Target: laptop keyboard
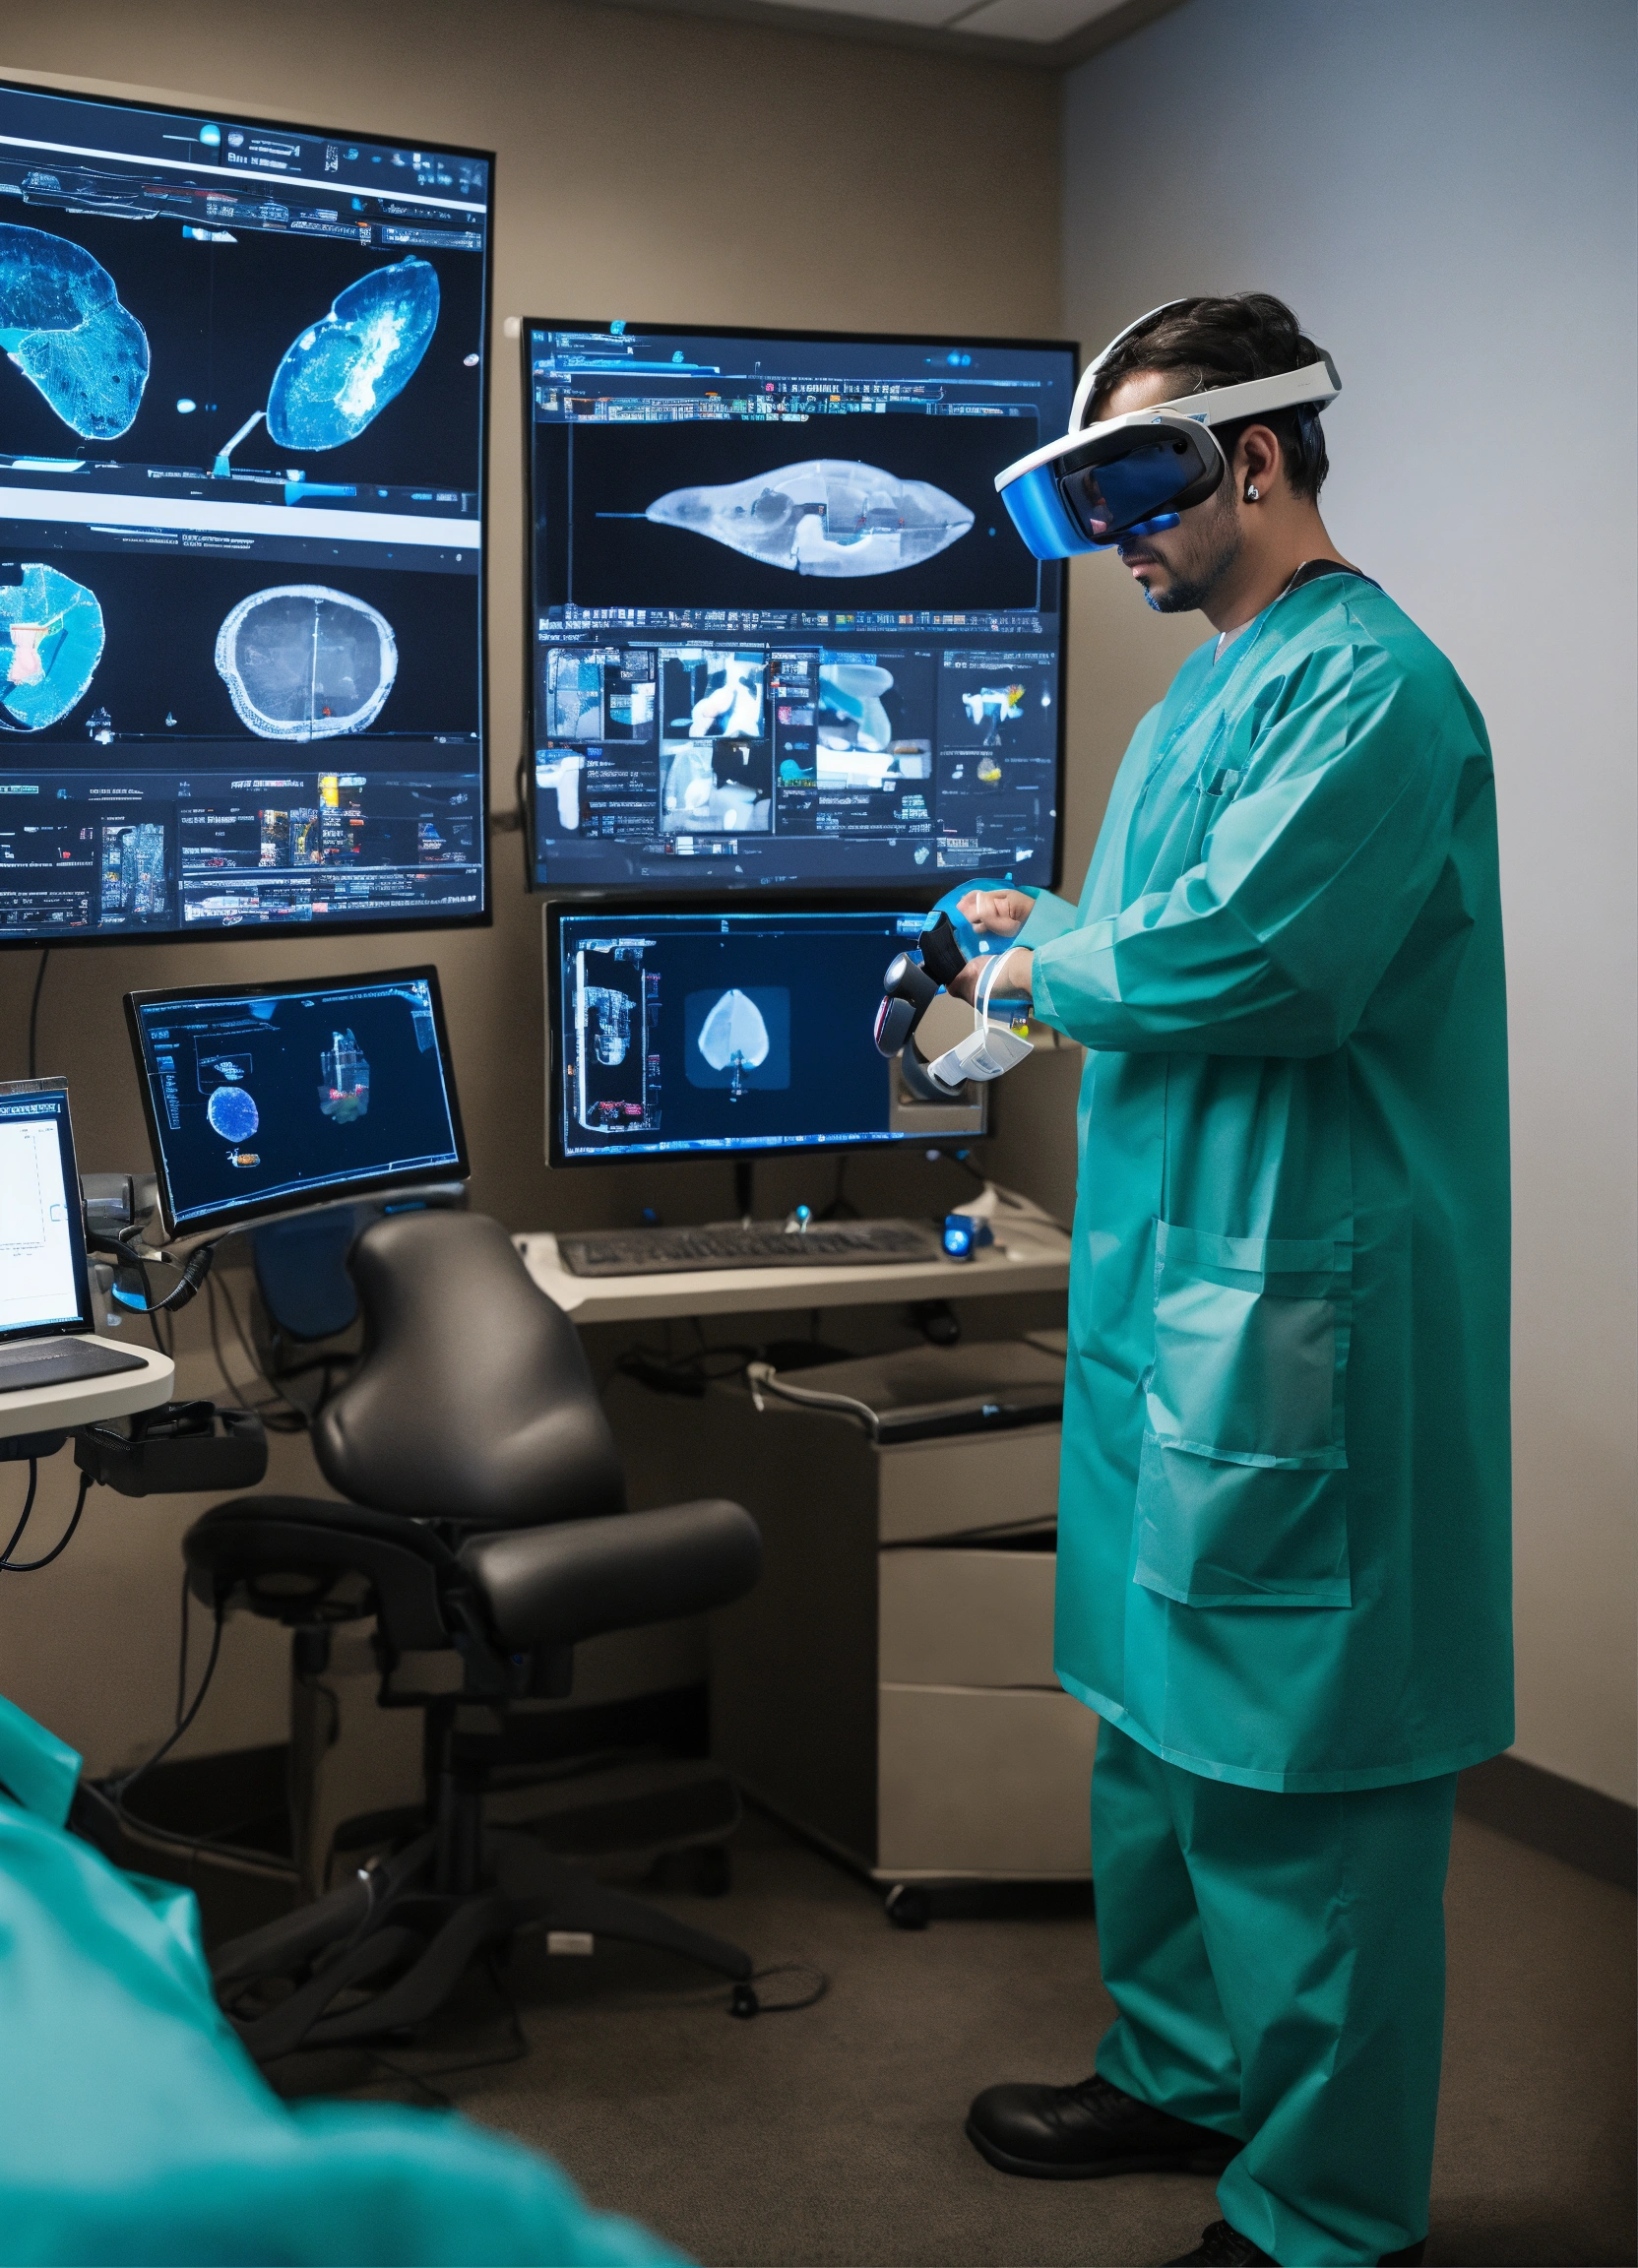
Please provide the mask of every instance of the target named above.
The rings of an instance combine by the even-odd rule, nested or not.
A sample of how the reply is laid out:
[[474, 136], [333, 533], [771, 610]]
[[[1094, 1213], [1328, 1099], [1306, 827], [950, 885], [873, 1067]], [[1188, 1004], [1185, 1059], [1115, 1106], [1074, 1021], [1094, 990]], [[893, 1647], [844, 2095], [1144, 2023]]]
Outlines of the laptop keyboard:
[[0, 1393], [31, 1391], [146, 1366], [143, 1356], [72, 1339], [32, 1341], [8, 1347], [0, 1346]]

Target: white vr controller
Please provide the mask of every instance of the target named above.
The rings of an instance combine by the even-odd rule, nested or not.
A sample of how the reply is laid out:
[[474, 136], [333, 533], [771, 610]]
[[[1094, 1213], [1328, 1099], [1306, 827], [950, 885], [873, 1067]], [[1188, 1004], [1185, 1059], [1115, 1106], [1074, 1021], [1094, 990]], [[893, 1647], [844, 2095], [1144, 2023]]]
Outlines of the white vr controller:
[[990, 1082], [1012, 1069], [1032, 1052], [1033, 1042], [1011, 1023], [991, 1021], [988, 1008], [1001, 971], [1008, 957], [1003, 953], [992, 960], [979, 978], [975, 1000], [975, 1021], [973, 1033], [925, 1066], [931, 1081], [953, 1093], [968, 1081]]

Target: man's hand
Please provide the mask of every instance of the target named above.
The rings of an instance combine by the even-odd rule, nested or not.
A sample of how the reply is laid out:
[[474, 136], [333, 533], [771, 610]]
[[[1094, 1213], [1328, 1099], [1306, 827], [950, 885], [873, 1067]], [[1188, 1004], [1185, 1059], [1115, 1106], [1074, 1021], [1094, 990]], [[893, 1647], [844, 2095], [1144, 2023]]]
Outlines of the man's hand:
[[[1030, 949], [1016, 948], [1002, 959], [1004, 964], [995, 977], [990, 997], [993, 1008], [1003, 1001], [1012, 1002], [1020, 997], [1033, 998], [1033, 953]], [[996, 956], [982, 956], [968, 961], [961, 972], [947, 987], [948, 992], [976, 1007], [977, 983], [996, 966]], [[970, 900], [962, 903], [962, 912], [967, 913]]]
[[1025, 893], [1016, 890], [982, 891], [970, 891], [959, 903], [958, 911], [978, 934], [1005, 937], [1016, 936], [1034, 909], [1034, 900]]

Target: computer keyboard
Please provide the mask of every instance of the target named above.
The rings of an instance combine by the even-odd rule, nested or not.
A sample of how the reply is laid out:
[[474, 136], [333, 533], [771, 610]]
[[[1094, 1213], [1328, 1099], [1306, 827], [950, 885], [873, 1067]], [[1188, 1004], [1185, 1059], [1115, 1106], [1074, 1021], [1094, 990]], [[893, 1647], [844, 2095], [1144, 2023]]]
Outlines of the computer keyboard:
[[69, 1338], [49, 1341], [31, 1341], [0, 1349], [0, 1393], [34, 1390], [145, 1366], [143, 1357]]
[[557, 1241], [558, 1256], [567, 1271], [583, 1277], [616, 1277], [776, 1267], [847, 1266], [933, 1260], [942, 1256], [937, 1228], [902, 1219], [812, 1225], [804, 1232], [788, 1231], [771, 1224], [623, 1230], [560, 1236]]

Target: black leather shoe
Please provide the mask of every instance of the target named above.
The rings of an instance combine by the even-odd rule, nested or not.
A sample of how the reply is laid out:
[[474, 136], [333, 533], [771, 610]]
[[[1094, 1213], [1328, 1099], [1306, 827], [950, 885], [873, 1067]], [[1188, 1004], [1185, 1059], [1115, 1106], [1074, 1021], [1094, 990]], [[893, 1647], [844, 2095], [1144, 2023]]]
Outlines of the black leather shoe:
[[[1272, 2258], [1225, 2221], [1218, 2221], [1204, 2231], [1201, 2245], [1187, 2255], [1178, 2256], [1167, 2268], [1252, 2268], [1252, 2264], [1267, 2263], [1273, 2268]], [[1383, 2256], [1378, 2268], [1421, 2268], [1425, 2247], [1425, 2238], [1413, 2245]]]
[[1241, 2146], [1232, 2139], [1149, 2107], [1096, 2074], [1073, 2086], [1009, 2084], [987, 2088], [973, 2102], [966, 2125], [967, 2136], [990, 2164], [1012, 2174], [1052, 2179], [1088, 2178], [1126, 2173], [1174, 2170], [1213, 2175], [1221, 2173]]
[[1188, 2254], [1176, 2257], [1166, 2268], [1252, 2268], [1252, 2264], [1268, 2264], [1268, 2268], [1276, 2268], [1272, 2257], [1225, 2221], [1221, 2220], [1211, 2225], [1204, 2231], [1201, 2244]]

